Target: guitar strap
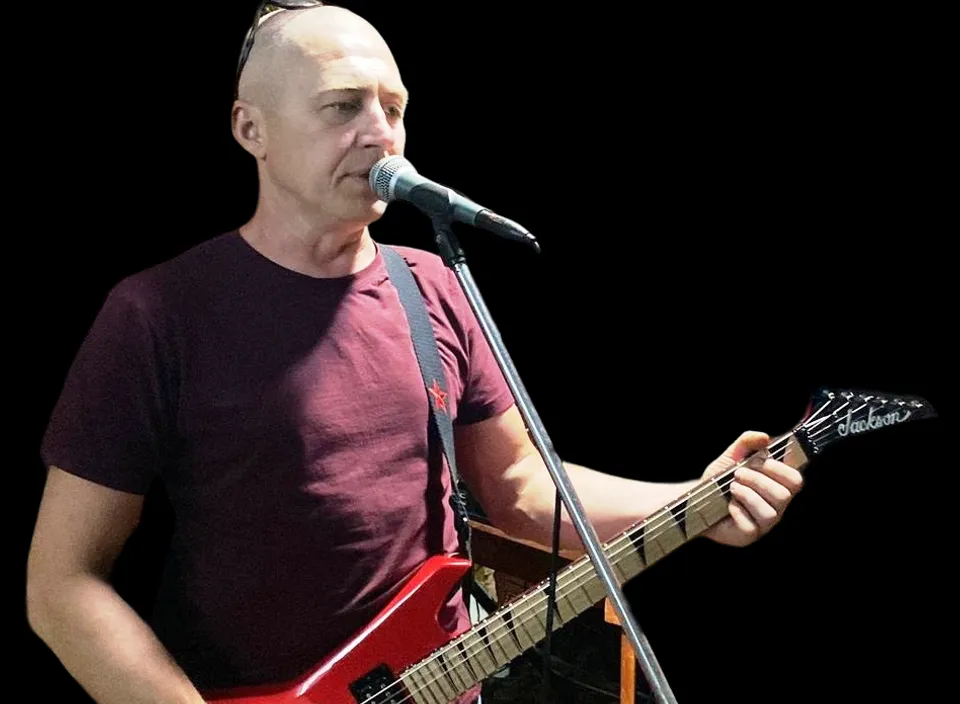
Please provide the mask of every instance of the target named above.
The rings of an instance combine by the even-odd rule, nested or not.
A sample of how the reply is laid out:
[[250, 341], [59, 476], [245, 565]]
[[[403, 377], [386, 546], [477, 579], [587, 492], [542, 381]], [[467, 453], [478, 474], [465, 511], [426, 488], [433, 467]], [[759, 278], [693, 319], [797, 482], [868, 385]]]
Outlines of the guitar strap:
[[[448, 388], [437, 348], [435, 333], [428, 315], [421, 291], [407, 263], [401, 255], [390, 246], [379, 244], [384, 258], [389, 277], [397, 289], [411, 330], [414, 347], [429, 401], [430, 433], [432, 443], [439, 439], [451, 476], [450, 504], [453, 509], [455, 524], [462, 553], [472, 560], [467, 504], [467, 494], [456, 468], [452, 422], [449, 415], [447, 401]], [[472, 573], [468, 572], [463, 584], [465, 603], [469, 605]]]

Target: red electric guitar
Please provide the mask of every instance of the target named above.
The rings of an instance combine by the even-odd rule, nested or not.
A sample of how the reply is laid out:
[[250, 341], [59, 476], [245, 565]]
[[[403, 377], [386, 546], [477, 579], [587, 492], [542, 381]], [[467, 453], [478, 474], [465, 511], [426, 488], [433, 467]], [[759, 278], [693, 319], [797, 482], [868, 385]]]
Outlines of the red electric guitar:
[[[425, 563], [386, 608], [349, 642], [294, 682], [204, 694], [208, 704], [437, 704], [450, 703], [546, 637], [547, 581], [531, 588], [473, 627], [452, 637], [437, 624], [438, 609], [472, 565], [468, 560], [454, 556], [436, 556]], [[728, 515], [729, 488], [735, 468], [769, 455], [799, 470], [832, 442], [912, 420], [935, 417], [936, 411], [921, 397], [823, 389], [814, 396], [802, 421], [790, 432], [771, 441], [764, 452], [754, 456], [705, 482], [601, 546], [622, 584]], [[587, 554], [557, 573], [554, 630], [558, 630], [607, 596]]]

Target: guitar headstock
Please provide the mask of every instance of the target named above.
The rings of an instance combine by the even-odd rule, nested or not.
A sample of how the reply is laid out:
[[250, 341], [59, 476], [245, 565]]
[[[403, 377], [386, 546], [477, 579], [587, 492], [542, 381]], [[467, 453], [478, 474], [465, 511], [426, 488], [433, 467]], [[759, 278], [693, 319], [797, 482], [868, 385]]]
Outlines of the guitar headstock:
[[937, 417], [936, 411], [926, 399], [915, 395], [896, 395], [864, 390], [836, 390], [821, 388], [812, 398], [805, 417], [794, 429], [794, 434], [801, 443], [808, 454], [818, 455], [830, 444], [844, 438], [861, 436], [874, 431], [911, 421]]

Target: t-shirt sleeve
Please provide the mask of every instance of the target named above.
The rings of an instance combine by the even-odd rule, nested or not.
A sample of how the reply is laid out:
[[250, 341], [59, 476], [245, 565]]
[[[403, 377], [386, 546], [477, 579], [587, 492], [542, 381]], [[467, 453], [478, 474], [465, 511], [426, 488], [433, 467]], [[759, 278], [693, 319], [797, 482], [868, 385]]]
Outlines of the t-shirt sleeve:
[[133, 493], [144, 494], [161, 469], [163, 441], [168, 432], [167, 405], [169, 386], [163, 363], [162, 342], [148, 316], [137, 287], [124, 282], [110, 292], [73, 361], [43, 437], [40, 454], [44, 463], [112, 488]]
[[456, 308], [466, 344], [466, 351], [468, 358], [467, 371], [462, 398], [459, 405], [456, 421], [457, 425], [467, 425], [491, 418], [507, 410], [515, 401], [513, 396], [480, 325], [461, 288], [454, 275], [450, 273], [450, 294], [456, 302]]

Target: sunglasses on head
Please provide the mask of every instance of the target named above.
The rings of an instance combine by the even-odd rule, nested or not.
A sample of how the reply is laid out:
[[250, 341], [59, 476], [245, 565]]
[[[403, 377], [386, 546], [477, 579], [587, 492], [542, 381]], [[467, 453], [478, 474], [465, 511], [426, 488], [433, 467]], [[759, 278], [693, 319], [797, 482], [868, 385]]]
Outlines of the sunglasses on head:
[[327, 4], [319, 0], [288, 0], [267, 2], [266, 0], [261, 0], [256, 9], [253, 21], [245, 37], [238, 62], [235, 81], [235, 98], [238, 94], [240, 76], [249, 56], [254, 43], [256, 33], [263, 17], [275, 11], [301, 9], [323, 6]]

